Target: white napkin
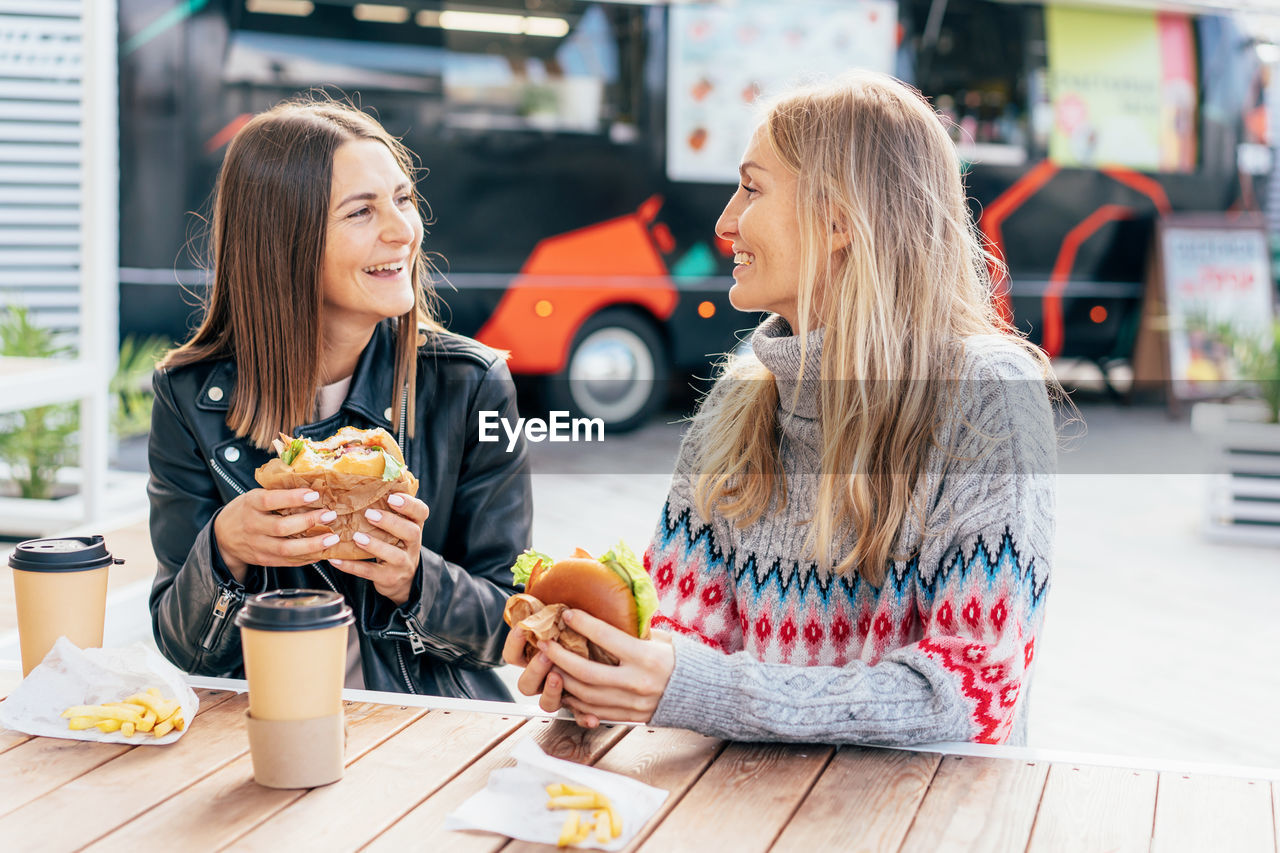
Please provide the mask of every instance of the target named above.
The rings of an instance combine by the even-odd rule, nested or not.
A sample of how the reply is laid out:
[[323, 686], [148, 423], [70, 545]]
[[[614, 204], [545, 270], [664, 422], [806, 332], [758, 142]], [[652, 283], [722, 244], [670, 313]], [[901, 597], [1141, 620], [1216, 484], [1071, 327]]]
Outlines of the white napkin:
[[530, 736], [517, 744], [510, 753], [518, 765], [493, 771], [485, 788], [461, 804], [445, 821], [445, 829], [473, 829], [495, 832], [526, 841], [556, 845], [568, 811], [547, 809], [546, 785], [561, 782], [588, 787], [607, 797], [622, 820], [622, 834], [605, 845], [597, 842], [593, 834], [576, 846], [617, 851], [626, 846], [666, 800], [668, 792], [617, 774], [547, 756]]
[[115, 702], [151, 687], [159, 688], [165, 699], [177, 699], [182, 707], [182, 715], [189, 727], [200, 704], [180, 671], [153, 650], [139, 643], [121, 649], [79, 648], [62, 636], [39, 665], [35, 667], [0, 706], [0, 725], [26, 734], [134, 745], [161, 745], [174, 742], [185, 733], [175, 730], [157, 739], [150, 733], [136, 733], [131, 739], [118, 732], [105, 733], [96, 728], [76, 731], [68, 729], [68, 720], [60, 716], [63, 710], [74, 705]]

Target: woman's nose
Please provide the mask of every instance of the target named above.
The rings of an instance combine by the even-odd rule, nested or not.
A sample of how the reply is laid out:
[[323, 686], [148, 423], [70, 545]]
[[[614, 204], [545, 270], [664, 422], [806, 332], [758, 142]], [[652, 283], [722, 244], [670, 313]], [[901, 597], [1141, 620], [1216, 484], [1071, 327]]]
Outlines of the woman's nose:
[[402, 211], [398, 209], [394, 209], [383, 231], [383, 238], [386, 242], [400, 244], [413, 241], [416, 235], [415, 221], [417, 216], [416, 211]]
[[737, 215], [732, 200], [726, 207], [718, 219], [715, 225], [715, 232], [718, 237], [731, 243], [737, 232]]

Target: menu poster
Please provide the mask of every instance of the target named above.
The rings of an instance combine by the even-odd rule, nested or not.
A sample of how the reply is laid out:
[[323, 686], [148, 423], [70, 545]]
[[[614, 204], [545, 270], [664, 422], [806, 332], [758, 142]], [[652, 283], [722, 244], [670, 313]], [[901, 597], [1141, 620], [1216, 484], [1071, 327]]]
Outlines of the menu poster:
[[1119, 165], [1150, 171], [1191, 171], [1196, 159], [1195, 111], [1197, 100], [1195, 55], [1189, 15], [1105, 10], [1052, 5], [1045, 7], [1049, 68], [1049, 88], [1054, 120], [1050, 142], [1050, 159], [1061, 166]]
[[760, 117], [754, 102], [796, 83], [833, 77], [854, 68], [892, 73], [897, 47], [897, 0], [809, 0], [781, 3], [770, 0], [743, 0], [730, 6], [703, 4], [671, 5], [669, 13], [667, 136], [667, 173], [670, 180], [734, 184], [738, 179], [737, 167], [750, 135]]
[[1270, 248], [1261, 223], [1214, 222], [1207, 217], [1184, 219], [1174, 217], [1160, 222], [1160, 260], [1163, 272], [1164, 299], [1168, 322], [1169, 369], [1174, 396], [1184, 399], [1225, 396], [1238, 378], [1227, 336], [1262, 336], [1269, 331], [1273, 308]]

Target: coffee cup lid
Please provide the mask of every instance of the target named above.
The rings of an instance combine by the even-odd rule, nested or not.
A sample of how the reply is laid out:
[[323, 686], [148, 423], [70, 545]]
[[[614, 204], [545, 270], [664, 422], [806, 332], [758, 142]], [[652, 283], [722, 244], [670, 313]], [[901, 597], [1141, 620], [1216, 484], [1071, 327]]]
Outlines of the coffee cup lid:
[[124, 561], [113, 558], [107, 550], [103, 535], [51, 538], [30, 540], [19, 543], [9, 557], [9, 566], [16, 570], [35, 572], [73, 572], [93, 570]]
[[349, 625], [354, 622], [353, 610], [346, 604], [342, 595], [334, 591], [301, 589], [284, 589], [265, 592], [250, 597], [234, 619], [238, 626], [257, 630], [284, 631], [316, 630]]

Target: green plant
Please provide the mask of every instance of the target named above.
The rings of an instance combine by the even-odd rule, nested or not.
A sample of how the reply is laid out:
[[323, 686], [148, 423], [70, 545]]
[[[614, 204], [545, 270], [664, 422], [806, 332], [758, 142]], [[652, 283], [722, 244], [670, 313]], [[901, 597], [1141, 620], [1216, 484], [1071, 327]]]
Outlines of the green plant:
[[1260, 395], [1268, 410], [1270, 423], [1280, 423], [1280, 320], [1272, 322], [1270, 329], [1259, 335], [1231, 334], [1233, 356], [1239, 366], [1240, 378], [1256, 385]]
[[[73, 404], [52, 404], [3, 415], [0, 419], [0, 460], [6, 463], [22, 497], [44, 499], [51, 498], [58, 469], [75, 462], [76, 448], [72, 439], [78, 428], [78, 408]], [[33, 324], [25, 307], [9, 307], [0, 317], [0, 355], [12, 357], [49, 358], [73, 354], [71, 348], [59, 345], [50, 330]]]
[[149, 379], [157, 363], [169, 345], [167, 340], [158, 336], [138, 339], [131, 335], [126, 337], [121, 344], [116, 371], [110, 382], [109, 389], [114, 396], [116, 404], [112, 416], [112, 429], [118, 439], [145, 434], [149, 431], [153, 395], [149, 386]]

